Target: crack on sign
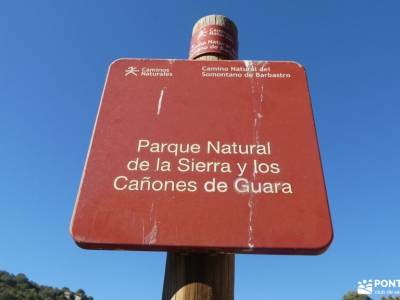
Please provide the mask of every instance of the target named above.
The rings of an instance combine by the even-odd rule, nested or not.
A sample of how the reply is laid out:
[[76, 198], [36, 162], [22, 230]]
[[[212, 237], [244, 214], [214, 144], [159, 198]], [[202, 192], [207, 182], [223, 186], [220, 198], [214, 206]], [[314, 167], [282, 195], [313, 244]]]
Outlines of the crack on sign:
[[144, 243], [148, 244], [149, 245], [155, 244], [157, 242], [158, 230], [158, 222], [155, 222], [151, 230], [144, 238]]
[[158, 100], [157, 109], [157, 115], [160, 115], [162, 106], [163, 99], [165, 87], [162, 90], [161, 88], [160, 95]]
[[249, 197], [248, 205], [249, 209], [249, 218], [248, 237], [248, 245], [250, 249], [254, 248], [253, 233], [253, 214], [254, 204], [253, 197], [253, 193], [251, 193]]
[[244, 63], [247, 70], [247, 72], [251, 74], [250, 80], [251, 88], [251, 92], [253, 104], [253, 114], [254, 118], [253, 131], [254, 136], [253, 140], [254, 140], [256, 144], [259, 144], [259, 122], [262, 117], [262, 115], [260, 111], [261, 109], [261, 104], [263, 101], [263, 86], [261, 86], [260, 94], [259, 99], [256, 97], [256, 90], [258, 90], [258, 83], [255, 81], [254, 76], [257, 69], [257, 67], [253, 61], [245, 60], [244, 59]]
[[144, 220], [142, 218], [142, 243], [146, 242], [145, 241], [145, 231], [144, 226], [145, 228], [144, 224]]
[[145, 236], [144, 233], [144, 223], [143, 226], [143, 243], [150, 245], [157, 243], [158, 233], [158, 229], [159, 221], [157, 221], [157, 219], [155, 215], [154, 208], [155, 204], [153, 200], [150, 210], [150, 224], [153, 224], [151, 230]]
[[[253, 103], [253, 125], [252, 123], [253, 131], [253, 143], [259, 146], [260, 142], [260, 126], [261, 120], [263, 116], [261, 112], [261, 108], [264, 100], [264, 88], [262, 84], [255, 80], [255, 73], [258, 67], [264, 68], [267, 63], [260, 61], [261, 62], [256, 62], [245, 60], [244, 63], [247, 70], [246, 71], [251, 74], [250, 78], [252, 105]], [[254, 240], [254, 229], [253, 225], [254, 221], [254, 211], [256, 203], [255, 204], [254, 194], [251, 190], [248, 200], [248, 206], [249, 210], [248, 219], [248, 239], [247, 243], [251, 252], [255, 245]], [[254, 183], [256, 179], [256, 170], [253, 168], [252, 177]]]

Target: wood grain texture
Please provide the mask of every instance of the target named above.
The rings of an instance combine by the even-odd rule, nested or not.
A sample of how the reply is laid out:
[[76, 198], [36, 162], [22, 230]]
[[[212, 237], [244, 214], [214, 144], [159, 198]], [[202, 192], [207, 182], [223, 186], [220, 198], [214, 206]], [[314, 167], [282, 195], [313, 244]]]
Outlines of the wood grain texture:
[[[162, 298], [164, 300], [234, 300], [234, 279], [235, 259], [234, 254], [210, 253], [175, 253], [169, 252], [167, 256], [165, 271], [164, 284]], [[237, 29], [233, 21], [224, 16], [218, 15], [210, 15], [202, 18], [194, 25], [192, 34], [196, 32], [206, 25], [217, 25], [229, 27], [237, 36]], [[205, 54], [195, 59], [198, 60], [223, 60], [229, 58], [218, 55]]]
[[234, 299], [234, 254], [190, 253], [168, 253], [167, 258], [165, 273], [163, 294], [162, 299], [167, 300], [230, 300]]
[[193, 27], [192, 34], [192, 35], [203, 27], [209, 25], [217, 25], [225, 27], [236, 34], [237, 35], [238, 31], [236, 26], [233, 21], [226, 17], [222, 15], [210, 15], [203, 17], [197, 21]]
[[[192, 34], [192, 35], [203, 27], [209, 25], [217, 25], [226, 27], [230, 31], [236, 36], [238, 35], [238, 31], [236, 26], [233, 21], [226, 17], [222, 15], [210, 15], [203, 17], [197, 21], [193, 27]], [[233, 58], [227, 57], [225, 57], [221, 55], [206, 54], [196, 58], [195, 60], [229, 60]]]

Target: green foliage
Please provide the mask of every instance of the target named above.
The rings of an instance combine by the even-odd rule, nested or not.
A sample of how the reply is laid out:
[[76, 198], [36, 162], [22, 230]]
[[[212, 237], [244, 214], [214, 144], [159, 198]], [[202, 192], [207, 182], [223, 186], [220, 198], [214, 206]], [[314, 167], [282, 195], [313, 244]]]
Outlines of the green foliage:
[[4, 271], [0, 271], [0, 300], [75, 300], [79, 299], [84, 300], [93, 300], [93, 297], [87, 296], [81, 288], [76, 292], [71, 291], [65, 287], [61, 289], [44, 286], [39, 285], [31, 281], [23, 274], [13, 275]]
[[373, 300], [373, 299], [366, 295], [359, 295], [355, 292], [351, 291], [353, 292], [349, 292], [341, 299], [344, 300]]
[[[350, 292], [349, 292], [341, 299], [344, 300], [373, 300], [372, 298], [366, 295], [358, 295], [356, 292], [352, 291]], [[397, 297], [391, 296], [387, 296], [389, 297], [382, 297], [381, 300], [400, 300], [400, 296], [395, 296]], [[2, 300], [1, 298], [0, 300]]]

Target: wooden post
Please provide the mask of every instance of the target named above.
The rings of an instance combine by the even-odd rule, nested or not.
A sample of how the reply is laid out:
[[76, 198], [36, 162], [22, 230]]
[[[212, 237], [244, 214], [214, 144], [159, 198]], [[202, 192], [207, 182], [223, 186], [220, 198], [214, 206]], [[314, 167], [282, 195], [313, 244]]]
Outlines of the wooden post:
[[[235, 263], [234, 254], [210, 253], [177, 253], [169, 252], [167, 255], [162, 300], [234, 300], [234, 269]], [[190, 58], [198, 60], [216, 60], [237, 59], [237, 29], [234, 23], [226, 17], [218, 15], [212, 15], [201, 18], [194, 26], [192, 35], [195, 40], [200, 35], [194, 36], [202, 29], [210, 29], [210, 25], [218, 25], [213, 29], [225, 29], [228, 36], [233, 38], [228, 41], [221, 40], [227, 43], [225, 51], [216, 51], [200, 50], [200, 52], [193, 53], [193, 46], [195, 42], [192, 39], [192, 44]]]

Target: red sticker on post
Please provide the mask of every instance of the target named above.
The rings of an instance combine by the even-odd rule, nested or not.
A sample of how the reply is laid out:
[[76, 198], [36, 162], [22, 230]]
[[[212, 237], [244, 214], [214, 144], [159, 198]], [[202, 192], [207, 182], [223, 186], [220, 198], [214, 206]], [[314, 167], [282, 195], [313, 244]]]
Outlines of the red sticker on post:
[[299, 64], [291, 62], [153, 60], [121, 59], [110, 66], [84, 171], [71, 225], [71, 234], [79, 246], [92, 249], [164, 250], [171, 251], [222, 251], [244, 253], [284, 253], [319, 254], [327, 248], [332, 238], [332, 228], [305, 71]]
[[190, 59], [194, 59], [202, 55], [211, 54], [217, 54], [228, 59], [237, 59], [238, 55], [238, 46], [237, 35], [224, 26], [214, 25], [208, 25], [201, 27], [201, 29], [194, 33], [192, 37], [189, 56]]

